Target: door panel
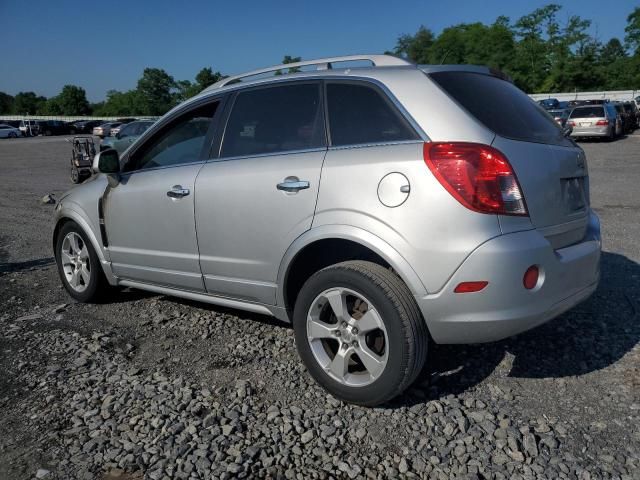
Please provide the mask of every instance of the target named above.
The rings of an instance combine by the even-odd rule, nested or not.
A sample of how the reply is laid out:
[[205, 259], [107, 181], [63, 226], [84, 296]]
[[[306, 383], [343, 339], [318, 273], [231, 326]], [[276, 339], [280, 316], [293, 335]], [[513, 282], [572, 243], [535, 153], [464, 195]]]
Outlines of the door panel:
[[[203, 163], [168, 168], [143, 171], [123, 175], [118, 185], [108, 190], [104, 203], [106, 228], [113, 271], [118, 277], [199, 291], [204, 290], [198, 259], [198, 249], [193, 212], [195, 179]], [[173, 187], [178, 185], [190, 191], [188, 195], [172, 199], [167, 194]]]
[[[200, 264], [206, 288], [209, 293], [268, 304], [275, 304], [276, 284], [278, 269], [285, 251], [295, 239], [311, 227], [316, 203], [322, 165], [326, 149], [316, 151], [262, 156], [206, 163], [199, 175], [196, 184], [195, 214], [200, 252]], [[310, 184], [307, 188], [292, 192], [281, 190], [296, 180]]]

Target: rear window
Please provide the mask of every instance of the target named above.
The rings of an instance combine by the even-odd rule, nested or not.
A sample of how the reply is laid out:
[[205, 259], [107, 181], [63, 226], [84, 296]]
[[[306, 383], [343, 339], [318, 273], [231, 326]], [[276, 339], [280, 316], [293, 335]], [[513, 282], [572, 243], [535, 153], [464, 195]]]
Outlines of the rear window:
[[569, 118], [596, 118], [605, 117], [604, 108], [602, 107], [578, 107], [573, 110]]
[[437, 72], [429, 74], [431, 78], [447, 93], [479, 121], [488, 128], [500, 136], [517, 140], [540, 143], [571, 146], [571, 141], [564, 137], [562, 130], [554, 120], [540, 106], [514, 85], [506, 81], [490, 75], [468, 72]]

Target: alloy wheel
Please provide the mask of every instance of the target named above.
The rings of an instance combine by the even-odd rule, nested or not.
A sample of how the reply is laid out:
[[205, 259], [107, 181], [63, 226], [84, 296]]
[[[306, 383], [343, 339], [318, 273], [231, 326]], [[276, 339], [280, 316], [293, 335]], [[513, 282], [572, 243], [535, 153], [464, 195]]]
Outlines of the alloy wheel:
[[60, 260], [66, 280], [72, 289], [79, 293], [84, 292], [89, 285], [91, 277], [91, 266], [88, 249], [82, 237], [77, 232], [70, 232], [64, 237], [61, 248], [60, 256]]
[[331, 378], [346, 386], [356, 387], [369, 385], [379, 378], [385, 370], [388, 358], [388, 339], [386, 330], [380, 314], [364, 296], [352, 290], [344, 288], [333, 288], [324, 291], [313, 300], [307, 315], [307, 338], [315, 360]]

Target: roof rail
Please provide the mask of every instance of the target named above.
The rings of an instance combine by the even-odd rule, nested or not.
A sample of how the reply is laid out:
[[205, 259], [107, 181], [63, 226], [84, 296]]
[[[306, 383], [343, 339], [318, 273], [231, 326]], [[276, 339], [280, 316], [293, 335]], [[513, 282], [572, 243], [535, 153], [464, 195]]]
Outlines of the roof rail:
[[255, 70], [241, 74], [225, 78], [206, 88], [204, 91], [209, 91], [223, 87], [233, 82], [234, 83], [243, 78], [254, 76], [275, 71], [300, 67], [317, 65], [317, 70], [324, 70], [331, 69], [333, 63], [355, 61], [368, 60], [375, 66], [401, 66], [412, 65], [412, 63], [402, 58], [391, 55], [385, 55], [376, 54], [372, 55], [356, 55], [333, 57], [277, 65], [261, 69]]

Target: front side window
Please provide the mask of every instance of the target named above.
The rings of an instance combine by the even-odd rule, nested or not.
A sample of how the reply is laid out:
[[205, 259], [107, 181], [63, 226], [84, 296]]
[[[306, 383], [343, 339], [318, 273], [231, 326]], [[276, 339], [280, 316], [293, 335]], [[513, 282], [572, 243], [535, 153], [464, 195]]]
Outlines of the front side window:
[[197, 108], [186, 113], [171, 121], [145, 142], [143, 146], [136, 151], [125, 166], [124, 171], [129, 171], [177, 165], [194, 162], [199, 160], [204, 141], [219, 102], [215, 102]]
[[327, 100], [331, 143], [335, 146], [393, 142], [418, 139], [417, 135], [390, 103], [375, 89], [368, 86], [348, 83], [329, 83], [327, 87]]
[[319, 87], [319, 83], [306, 83], [272, 87], [240, 92], [237, 96], [225, 130], [221, 151], [221, 157], [247, 156], [307, 149], [324, 146], [324, 129]]

